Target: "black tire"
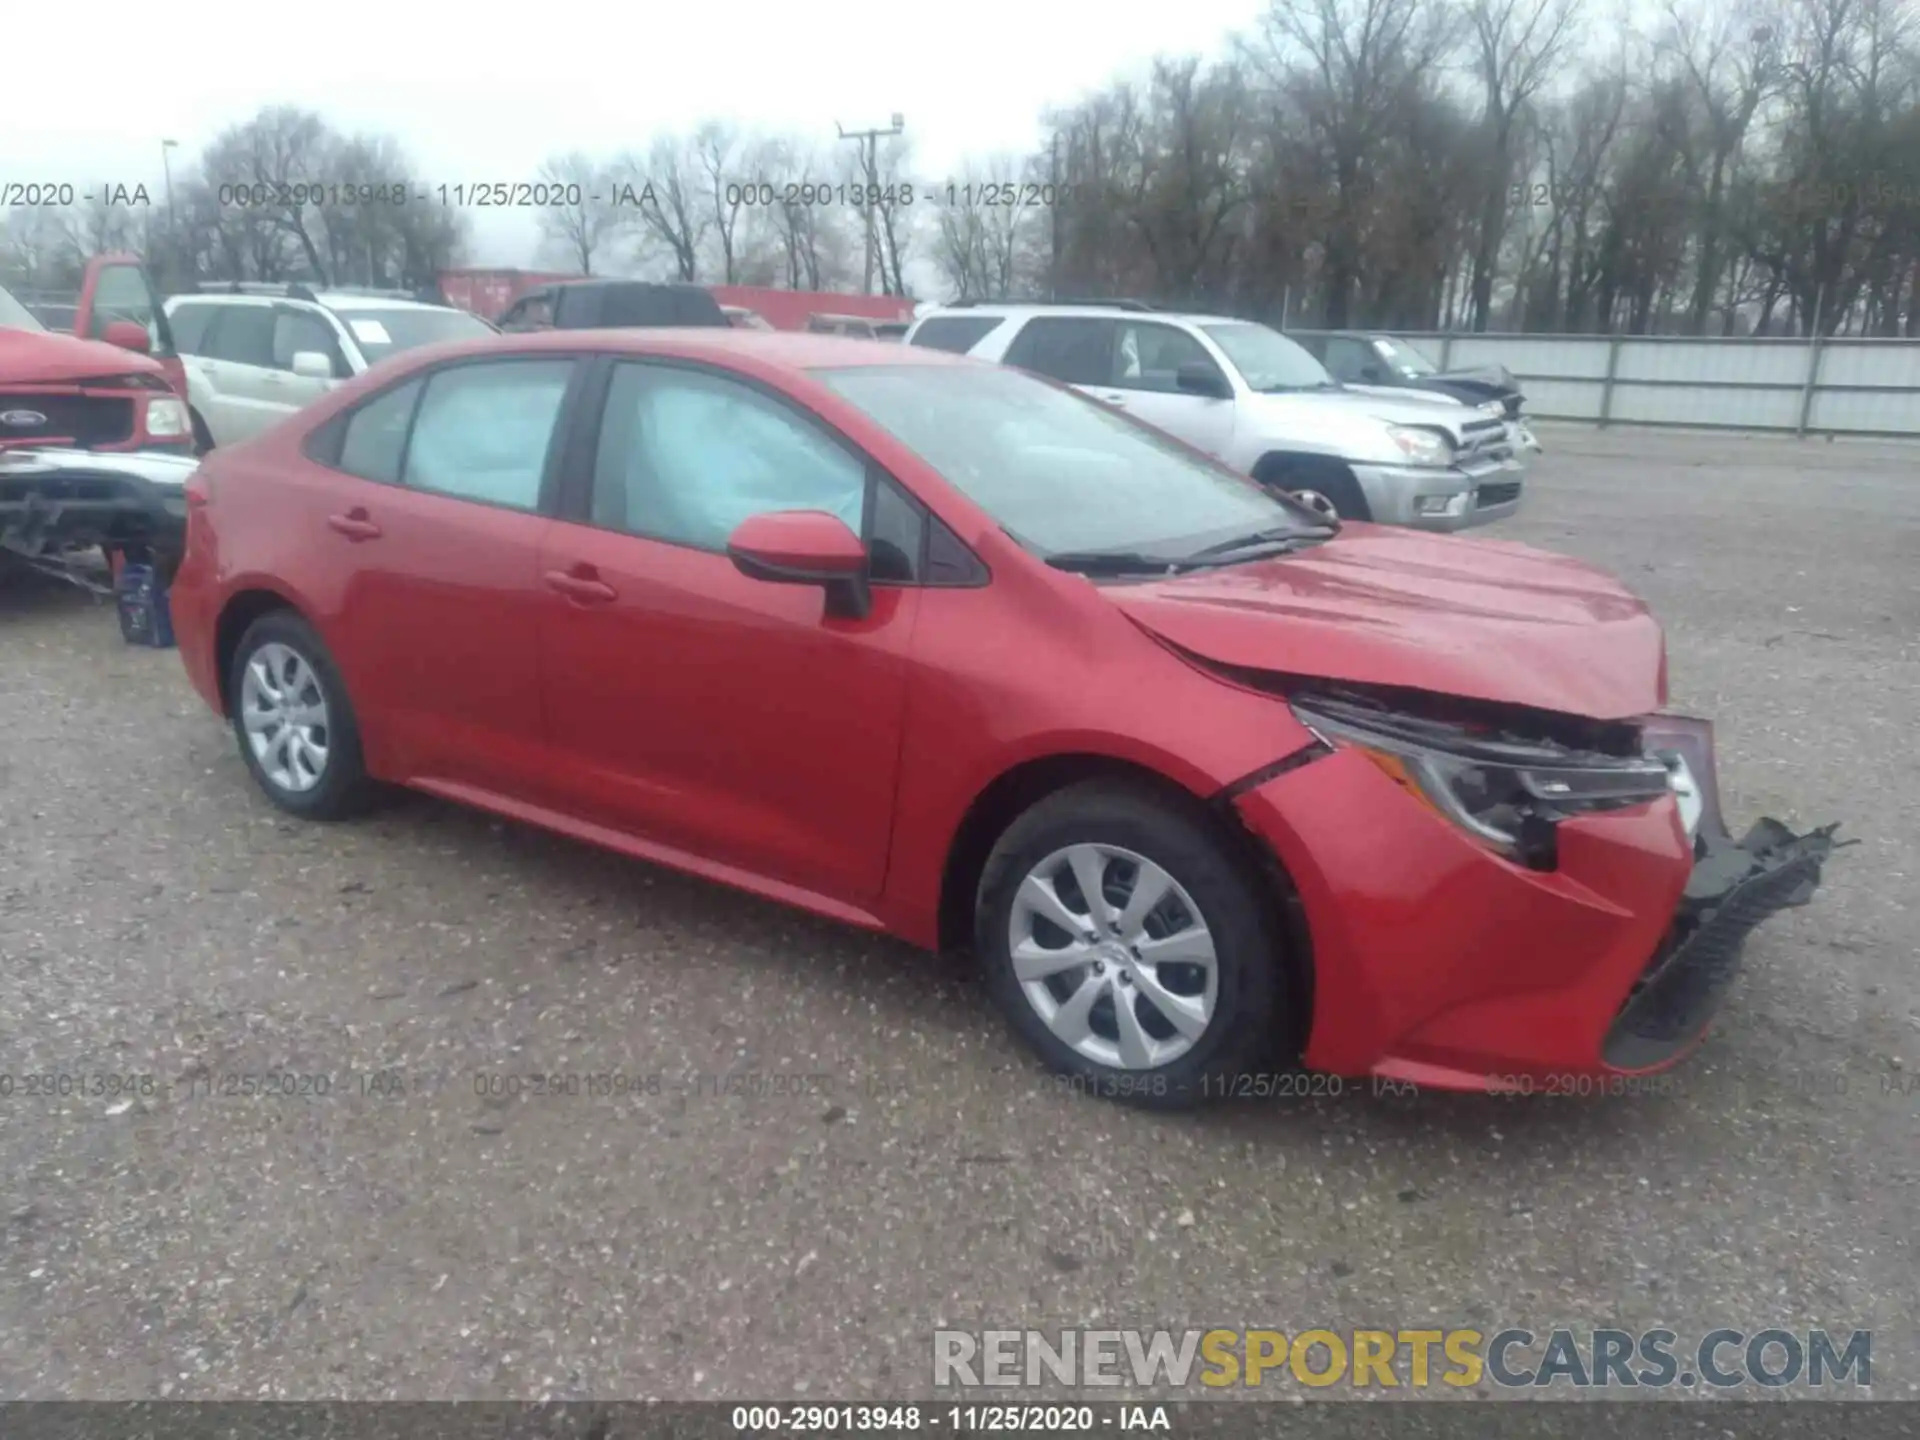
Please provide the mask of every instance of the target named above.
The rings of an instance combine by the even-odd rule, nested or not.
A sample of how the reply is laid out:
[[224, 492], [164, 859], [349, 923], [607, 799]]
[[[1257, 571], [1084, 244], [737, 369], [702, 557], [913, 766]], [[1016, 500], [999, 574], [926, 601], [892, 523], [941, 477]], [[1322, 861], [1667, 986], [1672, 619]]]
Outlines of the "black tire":
[[[1283, 1054], [1295, 1032], [1289, 1013], [1284, 935], [1274, 898], [1261, 878], [1201, 813], [1139, 785], [1104, 780], [1084, 782], [1053, 793], [1020, 816], [999, 839], [984, 868], [975, 906], [975, 939], [988, 987], [1016, 1032], [1069, 1087], [1151, 1109], [1182, 1109], [1232, 1092], [1234, 1078], [1255, 1072], [1277, 1057], [1290, 1065], [1297, 1056]], [[1192, 898], [1214, 940], [1218, 981], [1215, 1009], [1207, 1028], [1184, 1054], [1152, 1070], [1132, 1070], [1099, 1062], [1058, 1038], [1027, 997], [1015, 973], [1009, 937], [1016, 894], [1028, 874], [1056, 851], [1077, 843], [1103, 844], [1129, 850], [1163, 868]]]
[[198, 411], [190, 409], [190, 419], [195, 456], [203, 456], [215, 448], [210, 432]]
[[1273, 457], [1256, 465], [1253, 475], [1264, 487], [1288, 494], [1303, 491], [1317, 492], [1331, 503], [1339, 519], [1366, 522], [1372, 519], [1370, 507], [1363, 492], [1348, 467], [1338, 461], [1312, 458]]
[[[345, 819], [367, 811], [381, 793], [365, 770], [359, 729], [346, 688], [332, 657], [310, 624], [290, 610], [277, 610], [257, 618], [244, 633], [236, 649], [228, 679], [229, 717], [242, 757], [257, 784], [277, 807], [303, 818], [326, 821]], [[251, 660], [268, 644], [284, 645], [302, 660], [326, 703], [325, 743], [327, 754], [316, 784], [302, 791], [283, 786], [269, 775], [254, 752], [243, 719], [245, 677]]]

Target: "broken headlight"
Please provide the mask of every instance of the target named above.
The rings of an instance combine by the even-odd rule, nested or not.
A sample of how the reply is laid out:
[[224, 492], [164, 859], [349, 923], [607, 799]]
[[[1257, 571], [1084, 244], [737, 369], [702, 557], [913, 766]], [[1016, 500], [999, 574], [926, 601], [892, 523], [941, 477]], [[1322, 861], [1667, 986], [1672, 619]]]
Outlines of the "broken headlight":
[[1296, 717], [1328, 744], [1355, 748], [1417, 799], [1498, 852], [1535, 869], [1553, 869], [1557, 861], [1555, 833], [1556, 822], [1571, 816], [1647, 803], [1673, 792], [1675, 782], [1667, 763], [1657, 756], [1610, 754], [1517, 737], [1502, 732], [1392, 711], [1332, 698], [1298, 696], [1290, 702]]

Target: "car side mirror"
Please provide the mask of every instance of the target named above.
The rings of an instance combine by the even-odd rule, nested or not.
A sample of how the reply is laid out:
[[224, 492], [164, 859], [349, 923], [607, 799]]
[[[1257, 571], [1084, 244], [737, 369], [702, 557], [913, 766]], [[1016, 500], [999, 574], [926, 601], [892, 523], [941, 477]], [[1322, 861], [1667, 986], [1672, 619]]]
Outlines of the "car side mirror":
[[1216, 369], [1206, 363], [1198, 361], [1189, 361], [1178, 366], [1176, 373], [1176, 385], [1179, 391], [1209, 398], [1224, 399], [1232, 397], [1230, 387]]
[[105, 343], [142, 354], [150, 353], [151, 341], [147, 328], [133, 321], [117, 320], [108, 323], [104, 328], [101, 338]]
[[334, 379], [334, 367], [331, 358], [323, 352], [307, 351], [296, 351], [291, 358], [290, 367], [293, 374], [304, 378], [319, 379]]
[[746, 518], [729, 536], [727, 555], [742, 574], [766, 582], [822, 586], [826, 591], [828, 613], [842, 618], [861, 619], [871, 612], [867, 550], [859, 538], [840, 518], [824, 511], [793, 510], [764, 513]]

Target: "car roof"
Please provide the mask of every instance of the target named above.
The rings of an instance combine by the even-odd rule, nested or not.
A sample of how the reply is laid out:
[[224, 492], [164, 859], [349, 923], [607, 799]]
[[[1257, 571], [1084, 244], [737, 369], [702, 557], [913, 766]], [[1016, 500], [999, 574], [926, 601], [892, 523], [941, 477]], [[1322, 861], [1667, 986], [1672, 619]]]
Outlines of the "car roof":
[[1231, 316], [1205, 313], [1151, 310], [1119, 306], [1075, 305], [1053, 305], [1037, 303], [1000, 303], [937, 307], [917, 317], [917, 321], [937, 318], [982, 315], [1007, 318], [1054, 317], [1075, 317], [1145, 321], [1157, 320], [1199, 324], [1256, 323]]
[[799, 370], [911, 365], [977, 365], [982, 362], [927, 347], [902, 347], [900, 343], [804, 331], [759, 330], [716, 326], [693, 327], [636, 327], [605, 329], [549, 330], [436, 343], [405, 352], [423, 362], [472, 356], [586, 351], [643, 356], [653, 355], [727, 363], [745, 362]]
[[212, 292], [186, 292], [169, 298], [168, 303], [191, 303], [279, 305], [316, 304], [328, 310], [442, 310], [455, 308], [447, 305], [435, 305], [398, 297], [360, 294], [351, 292], [315, 291], [308, 296], [291, 296], [283, 294]]

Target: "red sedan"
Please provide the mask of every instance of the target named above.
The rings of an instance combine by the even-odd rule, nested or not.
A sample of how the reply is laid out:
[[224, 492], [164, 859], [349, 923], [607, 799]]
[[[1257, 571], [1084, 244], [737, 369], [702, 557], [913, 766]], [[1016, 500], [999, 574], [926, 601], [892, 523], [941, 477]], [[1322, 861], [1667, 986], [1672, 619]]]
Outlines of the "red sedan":
[[1587, 565], [1513, 544], [1323, 521], [1164, 435], [1044, 380], [936, 351], [810, 335], [659, 330], [508, 336], [411, 352], [244, 445], [214, 452], [189, 484], [189, 539], [171, 603], [185, 667], [275, 804], [315, 820], [349, 815], [390, 782], [464, 802], [929, 946], [972, 945], [1011, 1024], [1046, 1062], [1102, 1094], [1169, 1104], [1260, 1089], [1289, 1066], [1474, 1090], [1586, 1076], [1602, 1088], [1677, 1060], [1704, 1031], [1759, 920], [1812, 894], [1833, 838], [1761, 821], [1737, 844], [1721, 824], [1706, 724], [1666, 715], [1663, 636], [1640, 602]]

